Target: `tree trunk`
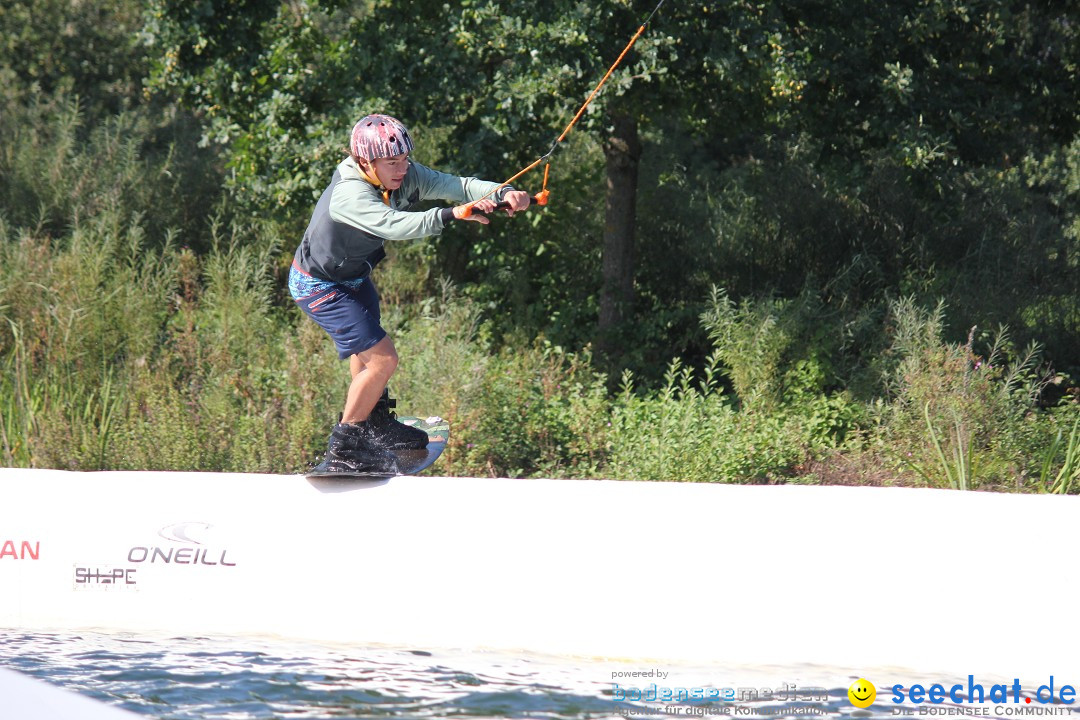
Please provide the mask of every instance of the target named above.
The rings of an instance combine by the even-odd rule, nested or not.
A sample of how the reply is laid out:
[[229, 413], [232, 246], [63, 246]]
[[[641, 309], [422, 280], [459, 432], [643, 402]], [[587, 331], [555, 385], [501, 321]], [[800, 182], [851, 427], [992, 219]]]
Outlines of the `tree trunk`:
[[599, 351], [610, 353], [614, 348], [615, 337], [614, 332], [631, 312], [633, 299], [635, 218], [639, 160], [641, 152], [637, 123], [633, 116], [625, 114], [613, 115], [613, 132], [604, 144], [607, 178], [605, 220], [602, 261], [602, 284], [600, 300], [597, 345]]

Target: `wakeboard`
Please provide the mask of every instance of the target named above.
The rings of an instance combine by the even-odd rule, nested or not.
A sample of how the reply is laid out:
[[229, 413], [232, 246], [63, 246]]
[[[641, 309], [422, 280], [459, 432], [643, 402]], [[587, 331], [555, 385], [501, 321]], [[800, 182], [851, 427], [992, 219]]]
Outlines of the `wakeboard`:
[[310, 479], [333, 479], [384, 478], [417, 474], [431, 466], [441, 455], [449, 440], [449, 422], [439, 417], [422, 418], [407, 416], [397, 418], [397, 421], [424, 430], [429, 438], [427, 446], [422, 449], [389, 450], [397, 457], [398, 473], [348, 471], [329, 468], [325, 460], [306, 472], [306, 477]]

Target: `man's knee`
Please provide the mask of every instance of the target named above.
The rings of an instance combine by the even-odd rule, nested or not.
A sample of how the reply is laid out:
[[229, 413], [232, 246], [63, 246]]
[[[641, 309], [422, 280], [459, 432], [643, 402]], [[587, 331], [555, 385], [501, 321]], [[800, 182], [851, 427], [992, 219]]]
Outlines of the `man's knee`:
[[392, 352], [384, 357], [381, 362], [381, 372], [387, 376], [392, 375], [396, 370], [399, 363], [399, 359], [397, 353], [392, 351]]
[[389, 337], [386, 337], [367, 352], [367, 356], [364, 360], [367, 367], [376, 371], [381, 375], [388, 377], [396, 371], [399, 361], [398, 355], [394, 346]]

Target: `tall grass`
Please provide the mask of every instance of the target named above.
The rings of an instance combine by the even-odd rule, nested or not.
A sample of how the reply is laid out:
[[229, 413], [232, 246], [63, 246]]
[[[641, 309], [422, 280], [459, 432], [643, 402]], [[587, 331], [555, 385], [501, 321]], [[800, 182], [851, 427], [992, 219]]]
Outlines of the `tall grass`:
[[930, 309], [920, 308], [911, 297], [891, 302], [889, 318], [893, 341], [879, 363], [886, 395], [877, 405], [881, 427], [875, 441], [930, 485], [970, 489], [982, 488], [1019, 489], [1033, 473], [1037, 447], [1049, 419], [1039, 411], [1038, 400], [1049, 378], [1039, 366], [1039, 347], [1033, 343], [1020, 350], [1012, 344], [1007, 328], [1001, 327], [990, 335], [971, 328], [966, 344], [944, 342], [943, 305]]
[[[1039, 480], [1040, 486], [1048, 488], [1050, 492], [1060, 494], [1073, 493], [1080, 489], [1080, 438], [1080, 412], [1074, 412], [1075, 418], [1066, 440], [1063, 443], [1064, 428], [1059, 428], [1047, 449], [1040, 470]], [[1060, 466], [1055, 474], [1053, 470], [1060, 453], [1062, 457]]]
[[[5, 134], [0, 169], [7, 218], [0, 218], [0, 360], [6, 369], [0, 385], [2, 459], [6, 464], [91, 469], [107, 468], [274, 469], [297, 466], [310, 455], [315, 428], [309, 415], [321, 400], [292, 394], [308, 384], [298, 371], [308, 353], [296, 346], [308, 337], [279, 321], [272, 278], [277, 242], [270, 228], [206, 222], [206, 243], [213, 249], [201, 257], [178, 244], [176, 231], [164, 223], [185, 217], [170, 207], [181, 177], [174, 176], [171, 151], [147, 159], [139, 152], [151, 130], [137, 115], [122, 115], [98, 127], [84, 128], [78, 103], [62, 98], [25, 107], [23, 122], [0, 127]], [[186, 225], [184, 232], [200, 232], [200, 225]]]
[[[614, 396], [586, 353], [568, 353], [539, 341], [528, 348], [496, 349], [489, 343], [478, 307], [444, 284], [439, 295], [415, 306], [387, 308], [386, 321], [403, 361], [392, 387], [404, 414], [443, 415], [453, 423], [452, 442], [437, 470], [446, 474], [579, 477], [716, 482], [805, 482], [807, 465], [831, 452], [877, 454], [883, 463], [898, 455], [894, 481], [905, 482], [903, 468], [920, 467], [923, 484], [946, 487], [1076, 491], [1076, 431], [1047, 450], [1047, 419], [1033, 403], [1042, 381], [1034, 369], [1034, 348], [1017, 354], [1002, 336], [980, 357], [974, 339], [961, 346], [941, 342], [938, 314], [899, 300], [890, 308], [894, 341], [881, 360], [882, 394], [865, 409], [844, 391], [826, 390], [820, 369], [792, 345], [754, 379], [740, 380], [738, 395], [728, 389], [734, 366], [762, 357], [752, 339], [771, 345], [766, 328], [785, 326], [791, 318], [762, 323], [769, 304], [727, 316], [728, 332], [748, 340], [718, 348], [702, 369], [672, 362], [659, 389], [638, 388], [629, 374]], [[293, 472], [314, 460], [341, 405], [349, 373], [322, 332], [290, 305], [279, 305], [275, 291], [280, 239], [267, 227], [213, 226], [209, 252], [201, 257], [168, 241], [153, 249], [137, 221], [123, 225], [106, 212], [73, 227], [70, 237], [55, 239], [8, 227], [0, 253], [0, 317], [3, 321], [0, 444], [5, 464], [88, 469], [121, 468]]]
[[395, 393], [404, 399], [404, 412], [442, 415], [452, 421], [451, 443], [441, 464], [441, 471], [456, 474], [514, 476], [545, 474], [560, 476], [595, 476], [602, 463], [607, 432], [607, 399], [603, 376], [592, 370], [589, 354], [570, 354], [540, 342], [531, 347], [497, 351], [490, 349], [476, 304], [457, 295], [451, 285], [443, 282], [439, 295], [420, 305], [418, 313], [392, 330], [403, 362], [393, 384]]
[[[973, 489], [1080, 492], [1080, 428], [1075, 401], [1047, 411], [1038, 403], [1047, 378], [1036, 345], [1015, 348], [1006, 330], [970, 333], [966, 343], [947, 342], [944, 305], [923, 305], [911, 296], [852, 309], [811, 288], [796, 296], [735, 299], [716, 288], [700, 320], [713, 348], [699, 368], [674, 359], [656, 388], [625, 372], [615, 393], [587, 349], [571, 353], [540, 338], [499, 345], [478, 301], [459, 295], [450, 283], [432, 284], [418, 264], [404, 263], [378, 277], [388, 301], [383, 316], [403, 361], [391, 387], [403, 414], [441, 415], [452, 422], [451, 443], [436, 471], [464, 475], [581, 477], [710, 482], [812, 482], [837, 476], [835, 457], [887, 472], [887, 482]], [[149, 153], [151, 126], [137, 115], [122, 115], [98, 127], [85, 128], [77, 102], [53, 98], [0, 117], [0, 461], [7, 465], [83, 469], [148, 469], [298, 472], [315, 460], [341, 407], [350, 374], [325, 335], [289, 302], [280, 286], [295, 238], [268, 222], [230, 218], [228, 200], [181, 211], [172, 207], [188, 176], [168, 149]], [[871, 481], [850, 473], [845, 482]]]

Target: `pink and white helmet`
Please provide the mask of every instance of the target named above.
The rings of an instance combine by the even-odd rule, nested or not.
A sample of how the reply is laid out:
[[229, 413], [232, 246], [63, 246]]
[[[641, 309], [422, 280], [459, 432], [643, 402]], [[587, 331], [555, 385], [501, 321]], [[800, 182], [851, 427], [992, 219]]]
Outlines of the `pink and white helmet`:
[[412, 140], [405, 126], [398, 120], [390, 116], [381, 114], [372, 114], [361, 119], [352, 129], [350, 147], [352, 155], [368, 160], [399, 155], [412, 152], [413, 147]]

